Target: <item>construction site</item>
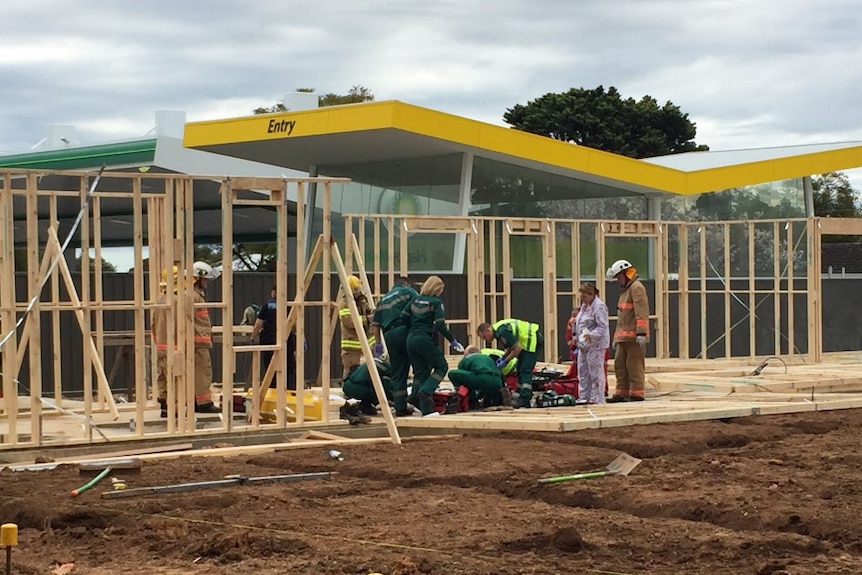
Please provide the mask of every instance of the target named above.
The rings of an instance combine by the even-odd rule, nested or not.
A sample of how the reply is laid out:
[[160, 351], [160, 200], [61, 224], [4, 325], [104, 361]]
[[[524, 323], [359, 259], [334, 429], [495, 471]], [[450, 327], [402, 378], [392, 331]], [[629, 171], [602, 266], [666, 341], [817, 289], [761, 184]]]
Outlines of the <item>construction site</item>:
[[[824, 236], [862, 234], [860, 221], [809, 217], [778, 220], [686, 222], [360, 214], [332, 214], [332, 189], [349, 181], [339, 177], [255, 178], [112, 171], [64, 172], [9, 170], [0, 173], [0, 355], [2, 378], [0, 433], [0, 521], [17, 525], [17, 535], [3, 534], [14, 573], [343, 573], [401, 575], [468, 573], [756, 574], [859, 573], [862, 568], [862, 532], [854, 513], [861, 473], [855, 429], [862, 421], [862, 351], [831, 351], [823, 340], [833, 318], [824, 306], [820, 253]], [[462, 250], [463, 272], [444, 275], [447, 321], [459, 342], [480, 346], [476, 325], [521, 316], [540, 324], [548, 345], [540, 369], [566, 371], [564, 328], [582, 281], [595, 278], [612, 310], [617, 290], [604, 279], [611, 245], [630, 245], [648, 255], [651, 341], [648, 349], [646, 402], [465, 412], [433, 417], [396, 417], [387, 406], [381, 378], [369, 369], [382, 408], [368, 425], [350, 425], [340, 419], [338, 299], [354, 274], [370, 302], [377, 302], [401, 274], [419, 282], [429, 273], [411, 267], [411, 245], [425, 236], [451, 237]], [[249, 344], [250, 326], [240, 324], [242, 274], [234, 271], [233, 246], [258, 229], [269, 229], [277, 248], [277, 270], [257, 290], [275, 289], [278, 341], [273, 345]], [[219, 413], [195, 414], [193, 320], [206, 307], [214, 331], [212, 394]], [[168, 414], [163, 418], [156, 400], [151, 318], [155, 309], [165, 310], [168, 326]], [[204, 235], [223, 257], [204, 304], [192, 304], [194, 249]], [[101, 251], [108, 245], [126, 245], [136, 261], [128, 274], [105, 273]], [[520, 282], [511, 274], [513, 253], [527, 245], [538, 281]], [[287, 354], [295, 353], [295, 390], [288, 389]], [[359, 332], [363, 361], [374, 364], [369, 338]], [[202, 212], [217, 229], [202, 233]], [[461, 358], [445, 347], [450, 367]], [[264, 351], [277, 358], [262, 369]], [[354, 302], [348, 312], [362, 324]]]

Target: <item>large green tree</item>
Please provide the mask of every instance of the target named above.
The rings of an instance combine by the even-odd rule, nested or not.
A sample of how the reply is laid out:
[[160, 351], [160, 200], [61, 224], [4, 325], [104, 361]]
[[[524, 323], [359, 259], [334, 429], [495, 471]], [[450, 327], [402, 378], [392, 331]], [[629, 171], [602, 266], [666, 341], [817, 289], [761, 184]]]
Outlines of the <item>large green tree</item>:
[[[812, 176], [812, 185], [815, 215], [823, 217], [832, 217], [855, 218], [862, 217], [862, 210], [857, 193], [852, 186], [847, 175], [842, 172], [831, 172], [823, 174]], [[862, 241], [859, 236], [824, 236], [823, 241], [827, 243], [856, 243]]]
[[593, 89], [573, 88], [563, 93], [549, 93], [525, 104], [517, 104], [507, 110], [503, 117], [505, 122], [517, 129], [575, 144], [636, 158], [643, 158], [685, 152], [707, 150], [708, 146], [695, 144], [696, 126], [678, 106], [669, 101], [661, 106], [653, 96], [645, 95], [639, 100], [623, 98], [615, 87], [599, 87]]

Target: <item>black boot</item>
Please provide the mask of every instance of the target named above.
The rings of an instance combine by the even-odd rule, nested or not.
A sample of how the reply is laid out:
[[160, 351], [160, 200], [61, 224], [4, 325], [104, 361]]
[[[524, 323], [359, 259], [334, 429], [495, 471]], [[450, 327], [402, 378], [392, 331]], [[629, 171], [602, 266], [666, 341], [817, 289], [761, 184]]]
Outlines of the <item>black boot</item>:
[[359, 404], [359, 411], [363, 414], [369, 416], [375, 416], [378, 414], [377, 407], [369, 400], [362, 400]]
[[429, 394], [422, 392], [418, 392], [418, 398], [419, 408], [423, 416], [434, 412], [434, 403], [433, 396]]
[[168, 416], [167, 403], [166, 399], [162, 398], [158, 398], [158, 402], [160, 406], [160, 417], [163, 418], [167, 418]]
[[630, 402], [639, 402], [644, 401], [644, 397], [641, 396], [631, 395], [626, 399]]
[[358, 416], [353, 413], [352, 405], [346, 403], [340, 407], [339, 412], [340, 418], [346, 420], [351, 425], [356, 425], [360, 422]]
[[195, 404], [195, 413], [208, 414], [221, 414], [221, 409], [216, 406], [212, 401], [208, 401], [200, 404]]
[[614, 394], [611, 398], [607, 399], [607, 403], [620, 403], [627, 402], [629, 401], [629, 397], [620, 395]]

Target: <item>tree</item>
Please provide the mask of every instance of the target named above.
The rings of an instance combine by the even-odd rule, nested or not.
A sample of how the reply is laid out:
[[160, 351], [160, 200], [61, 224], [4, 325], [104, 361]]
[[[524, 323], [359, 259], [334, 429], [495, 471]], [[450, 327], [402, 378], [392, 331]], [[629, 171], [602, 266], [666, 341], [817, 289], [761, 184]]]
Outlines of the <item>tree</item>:
[[677, 153], [708, 150], [708, 146], [695, 144], [696, 126], [680, 108], [669, 101], [662, 106], [651, 96], [644, 96], [639, 100], [622, 97], [616, 88], [610, 87], [607, 91], [600, 86], [594, 89], [573, 88], [564, 93], [548, 93], [524, 105], [518, 104], [507, 110], [503, 118], [505, 122], [517, 129], [563, 141], [639, 159]]
[[[233, 246], [235, 268], [249, 271], [274, 271], [277, 261], [277, 245], [273, 242], [259, 242], [246, 244], [237, 244]], [[371, 90], [361, 85], [355, 85], [345, 94], [328, 93], [318, 96], [318, 103], [320, 107], [324, 107], [355, 103], [368, 102], [375, 100]], [[289, 111], [282, 101], [268, 107], [258, 107], [252, 112], [256, 115]], [[315, 88], [297, 88], [296, 92], [315, 93]]]
[[[374, 100], [374, 96], [371, 90], [361, 85], [355, 85], [344, 95], [333, 93], [318, 96], [318, 103], [320, 107], [367, 102]], [[256, 115], [271, 113], [275, 113], [289, 111], [282, 101], [268, 107], [258, 107], [252, 112]], [[296, 92], [313, 93], [316, 91], [314, 88], [297, 88]]]
[[[815, 215], [822, 217], [840, 217], [851, 218], [862, 217], [862, 213], [856, 192], [853, 188], [847, 175], [841, 172], [831, 172], [820, 175], [816, 175], [811, 177]], [[862, 239], [858, 236], [824, 236], [823, 241], [827, 243], [859, 243]]]

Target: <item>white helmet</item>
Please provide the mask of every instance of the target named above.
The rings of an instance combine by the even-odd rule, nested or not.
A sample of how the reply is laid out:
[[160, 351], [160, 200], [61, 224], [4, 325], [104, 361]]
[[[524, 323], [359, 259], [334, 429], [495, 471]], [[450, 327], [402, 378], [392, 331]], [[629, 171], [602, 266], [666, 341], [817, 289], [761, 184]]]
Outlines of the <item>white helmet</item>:
[[606, 275], [608, 280], [612, 280], [621, 272], [632, 267], [632, 264], [626, 260], [616, 260], [608, 269]]
[[210, 265], [202, 261], [194, 262], [193, 267], [192, 274], [195, 279], [201, 278], [210, 279], [214, 279], [213, 269]]

